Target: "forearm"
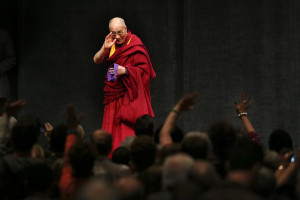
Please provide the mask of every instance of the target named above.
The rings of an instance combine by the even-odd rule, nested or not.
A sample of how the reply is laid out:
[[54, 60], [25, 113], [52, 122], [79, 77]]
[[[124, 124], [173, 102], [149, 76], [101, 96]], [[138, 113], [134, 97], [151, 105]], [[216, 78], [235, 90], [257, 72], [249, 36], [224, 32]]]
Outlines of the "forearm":
[[105, 50], [104, 46], [102, 46], [100, 50], [96, 53], [93, 59], [96, 64], [99, 64], [103, 62], [105, 55], [105, 53], [109, 50]]
[[254, 132], [255, 132], [255, 130], [248, 118], [247, 116], [241, 116], [241, 120], [242, 124], [245, 129], [247, 133]]
[[177, 106], [175, 106], [172, 111], [171, 111], [166, 119], [165, 123], [164, 123], [159, 135], [160, 143], [163, 146], [170, 144], [174, 143], [173, 142], [171, 137], [171, 133], [175, 125], [175, 123], [179, 116], [179, 110]]
[[295, 163], [291, 163], [286, 167], [288, 168], [284, 169], [282, 168], [277, 170], [275, 175], [277, 184], [277, 187], [279, 187], [287, 183], [294, 173], [296, 169], [296, 165]]

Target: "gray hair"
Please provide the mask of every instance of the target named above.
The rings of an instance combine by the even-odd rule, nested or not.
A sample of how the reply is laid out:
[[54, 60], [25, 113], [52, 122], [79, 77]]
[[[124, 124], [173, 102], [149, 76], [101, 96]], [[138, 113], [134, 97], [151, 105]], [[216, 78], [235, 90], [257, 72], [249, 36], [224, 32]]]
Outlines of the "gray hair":
[[212, 148], [212, 143], [207, 133], [206, 132], [198, 131], [191, 131], [187, 133], [186, 132], [185, 138], [192, 137], [198, 137], [206, 142], [208, 147], [208, 156], [211, 156], [213, 147]]
[[116, 17], [112, 18], [109, 22], [109, 26], [110, 28], [110, 24], [113, 23], [111, 22], [117, 20], [118, 22], [126, 27], [126, 25], [124, 19], [119, 17]]
[[163, 165], [162, 173], [162, 177], [163, 187], [166, 188], [171, 187], [188, 179], [188, 175], [194, 164], [194, 159], [190, 156], [186, 154], [182, 153], [178, 153], [167, 157]]

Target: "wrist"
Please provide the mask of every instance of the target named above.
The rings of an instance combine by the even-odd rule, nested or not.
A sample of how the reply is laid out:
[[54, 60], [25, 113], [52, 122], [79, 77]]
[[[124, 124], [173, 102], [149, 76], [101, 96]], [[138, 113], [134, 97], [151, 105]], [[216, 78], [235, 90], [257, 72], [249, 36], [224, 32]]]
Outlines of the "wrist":
[[247, 116], [247, 112], [240, 112], [238, 115], [239, 119], [240, 118], [244, 116]]
[[179, 109], [175, 108], [174, 107], [171, 111], [178, 114], [180, 113]]
[[109, 49], [110, 48], [106, 48], [104, 44], [103, 45], [100, 50], [101, 51], [102, 49], [105, 54]]
[[[123, 71], [122, 74], [124, 74], [125, 75], [126, 74], [126, 71], [127, 71], [126, 68], [124, 66], [121, 66], [122, 67], [122, 70]], [[120, 66], [120, 65], [119, 65]]]

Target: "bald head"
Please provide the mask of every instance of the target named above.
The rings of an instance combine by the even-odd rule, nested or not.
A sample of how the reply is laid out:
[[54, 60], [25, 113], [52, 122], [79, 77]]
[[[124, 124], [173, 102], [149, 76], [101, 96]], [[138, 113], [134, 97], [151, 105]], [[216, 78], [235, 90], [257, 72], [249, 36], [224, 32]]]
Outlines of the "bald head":
[[112, 148], [112, 135], [108, 132], [102, 129], [98, 129], [94, 131], [92, 136], [93, 142], [99, 154], [100, 155], [107, 156], [110, 152]]
[[111, 25], [112, 24], [118, 24], [118, 25], [126, 27], [126, 25], [124, 19], [119, 17], [114, 17], [116, 18], [112, 18], [109, 22], [109, 30]]

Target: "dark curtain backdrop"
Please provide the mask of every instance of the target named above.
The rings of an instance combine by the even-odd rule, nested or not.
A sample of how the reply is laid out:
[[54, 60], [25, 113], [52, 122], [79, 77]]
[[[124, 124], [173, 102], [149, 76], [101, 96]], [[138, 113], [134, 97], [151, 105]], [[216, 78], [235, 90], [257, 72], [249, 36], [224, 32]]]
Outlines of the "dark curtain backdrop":
[[266, 146], [269, 135], [275, 128], [281, 128], [289, 132], [294, 140], [295, 147], [299, 147], [300, 116], [299, 65], [300, 51], [299, 46], [300, 22], [300, 1], [294, 0], [184, 0], [84, 0], [1, 0], [2, 14], [10, 20], [0, 20], [13, 34], [18, 54], [18, 83], [14, 83], [18, 88], [18, 97], [26, 99], [29, 103], [22, 113], [31, 113], [39, 116], [43, 122], [49, 121], [55, 125], [63, 121], [63, 115], [66, 105], [71, 104], [75, 105], [78, 112], [84, 112], [85, 116], [82, 123], [89, 137], [92, 130], [101, 127], [103, 107], [103, 96], [104, 66], [94, 64], [92, 58], [102, 45], [104, 38], [108, 33], [108, 22], [111, 17], [120, 16], [124, 18], [129, 29], [140, 37], [148, 49], [157, 77], [151, 81], [152, 104], [155, 112], [157, 126], [161, 124], [175, 103], [187, 92], [198, 92], [201, 98], [195, 109], [181, 115], [179, 124], [185, 132], [192, 130], [207, 130], [210, 123], [218, 119], [229, 119], [238, 128], [242, 128], [235, 111], [233, 102], [239, 98], [240, 93], [246, 92], [252, 96], [253, 103], [248, 112], [250, 120], [261, 137], [263, 145]]

